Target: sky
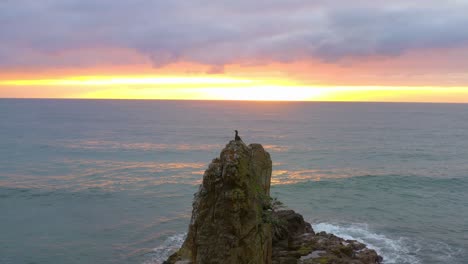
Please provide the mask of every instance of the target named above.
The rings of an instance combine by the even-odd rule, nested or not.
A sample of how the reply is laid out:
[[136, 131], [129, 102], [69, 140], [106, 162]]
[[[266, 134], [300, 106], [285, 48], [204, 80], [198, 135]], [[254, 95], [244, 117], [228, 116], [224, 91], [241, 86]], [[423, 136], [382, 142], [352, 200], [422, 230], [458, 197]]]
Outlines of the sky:
[[0, 98], [84, 98], [163, 99], [347, 101], [437, 102], [468, 102], [468, 0], [386, 0], [286, 0], [216, 0], [133, 0], [0, 0]]

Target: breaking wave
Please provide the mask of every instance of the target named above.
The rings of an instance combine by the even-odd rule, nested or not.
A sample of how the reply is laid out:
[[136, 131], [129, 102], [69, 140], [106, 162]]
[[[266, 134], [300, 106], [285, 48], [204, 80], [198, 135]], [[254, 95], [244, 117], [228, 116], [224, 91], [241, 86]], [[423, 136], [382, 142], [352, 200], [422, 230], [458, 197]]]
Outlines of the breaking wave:
[[148, 254], [149, 258], [142, 264], [161, 264], [173, 253], [181, 247], [184, 241], [187, 234], [185, 233], [181, 233], [183, 234], [177, 234], [169, 237], [159, 246], [155, 248], [154, 248], [152, 252]]
[[[428, 262], [422, 257], [429, 252], [428, 257], [432, 263], [458, 263], [458, 256], [462, 254], [462, 249], [454, 249], [445, 243], [441, 242], [414, 241], [405, 237], [401, 237], [397, 239], [389, 237], [385, 235], [373, 232], [369, 229], [367, 224], [360, 224], [340, 225], [332, 223], [320, 223], [312, 225], [316, 232], [327, 232], [348, 240], [356, 240], [367, 245], [369, 248], [373, 249], [384, 258], [384, 264], [424, 264]], [[143, 264], [161, 264], [173, 253], [182, 246], [187, 234], [181, 233], [169, 237], [159, 246], [153, 249]]]
[[367, 224], [362, 224], [340, 225], [329, 223], [319, 223], [312, 226], [316, 232], [323, 232], [331, 233], [337, 236], [345, 239], [354, 240], [364, 243], [370, 248], [376, 250], [377, 253], [382, 256], [384, 260], [383, 264], [423, 264], [428, 262], [423, 258], [425, 251], [431, 252], [429, 259], [435, 263], [458, 263], [456, 259], [461, 252], [461, 249], [453, 249], [447, 244], [442, 242], [414, 241], [405, 237], [401, 237], [397, 239], [391, 238], [384, 235], [372, 232], [369, 228]]

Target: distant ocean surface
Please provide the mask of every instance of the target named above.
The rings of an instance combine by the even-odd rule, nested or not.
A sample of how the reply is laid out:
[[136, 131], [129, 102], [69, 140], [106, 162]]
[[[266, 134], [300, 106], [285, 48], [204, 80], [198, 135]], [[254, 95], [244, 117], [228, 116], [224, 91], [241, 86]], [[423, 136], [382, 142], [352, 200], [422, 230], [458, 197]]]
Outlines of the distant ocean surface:
[[271, 153], [274, 164], [272, 194], [306, 217], [317, 231], [327, 231], [343, 237], [363, 241], [383, 255], [385, 263], [409, 264], [468, 263], [468, 104], [333, 103], [168, 101], [73, 100], [30, 100], [0, 99], [0, 264], [7, 264], [122, 263], [151, 264], [161, 263], [183, 241], [191, 212], [191, 201], [207, 165], [233, 137], [235, 128], [246, 143], [261, 143]]

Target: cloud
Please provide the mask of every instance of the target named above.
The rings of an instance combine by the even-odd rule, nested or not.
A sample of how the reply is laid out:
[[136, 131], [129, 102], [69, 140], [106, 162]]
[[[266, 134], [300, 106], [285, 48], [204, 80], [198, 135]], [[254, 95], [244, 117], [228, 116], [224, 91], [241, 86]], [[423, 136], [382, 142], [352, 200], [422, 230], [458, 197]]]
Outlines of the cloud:
[[[212, 66], [210, 73], [222, 72], [224, 65], [234, 63], [262, 64], [274, 61], [281, 62], [315, 59], [333, 63], [346, 58], [360, 58], [368, 56], [398, 56], [410, 51], [424, 49], [447, 49], [468, 46], [468, 15], [468, 1], [448, 1], [416, 0], [410, 2], [401, 0], [387, 1], [363, 0], [352, 1], [322, 0], [313, 1], [285, 0], [234, 1], [222, 0], [216, 1], [200, 0], [196, 1], [172, 0], [147, 1], [143, 0], [128, 1], [120, 0], [43, 0], [39, 1], [19, 0], [0, 0], [0, 67], [57, 67], [77, 65], [81, 67], [99, 64], [123, 64], [140, 60], [150, 60], [155, 67], [181, 61], [200, 63]], [[132, 59], [124, 58], [118, 59], [119, 53], [112, 53], [108, 50], [130, 50], [139, 55]], [[79, 50], [93, 50], [92, 55], [77, 56]]]

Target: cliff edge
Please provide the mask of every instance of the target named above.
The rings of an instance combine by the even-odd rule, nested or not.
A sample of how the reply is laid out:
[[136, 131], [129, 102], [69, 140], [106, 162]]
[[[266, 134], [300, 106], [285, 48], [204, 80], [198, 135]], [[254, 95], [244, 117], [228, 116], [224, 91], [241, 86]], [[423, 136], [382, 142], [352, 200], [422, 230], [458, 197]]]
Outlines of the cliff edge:
[[269, 153], [259, 144], [246, 145], [240, 140], [233, 140], [228, 143], [221, 153], [219, 158], [213, 160], [204, 174], [203, 181], [194, 197], [192, 215], [186, 240], [178, 251], [169, 257], [165, 264], [206, 264], [210, 263], [237, 264], [248, 264], [337, 263], [370, 264], [380, 263], [382, 258], [378, 256], [374, 250], [367, 249], [365, 245], [356, 241], [344, 240], [333, 235], [324, 233], [315, 234], [310, 224], [304, 221], [302, 216], [291, 210], [279, 210], [281, 203], [270, 197], [270, 184], [272, 168], [272, 163]]

